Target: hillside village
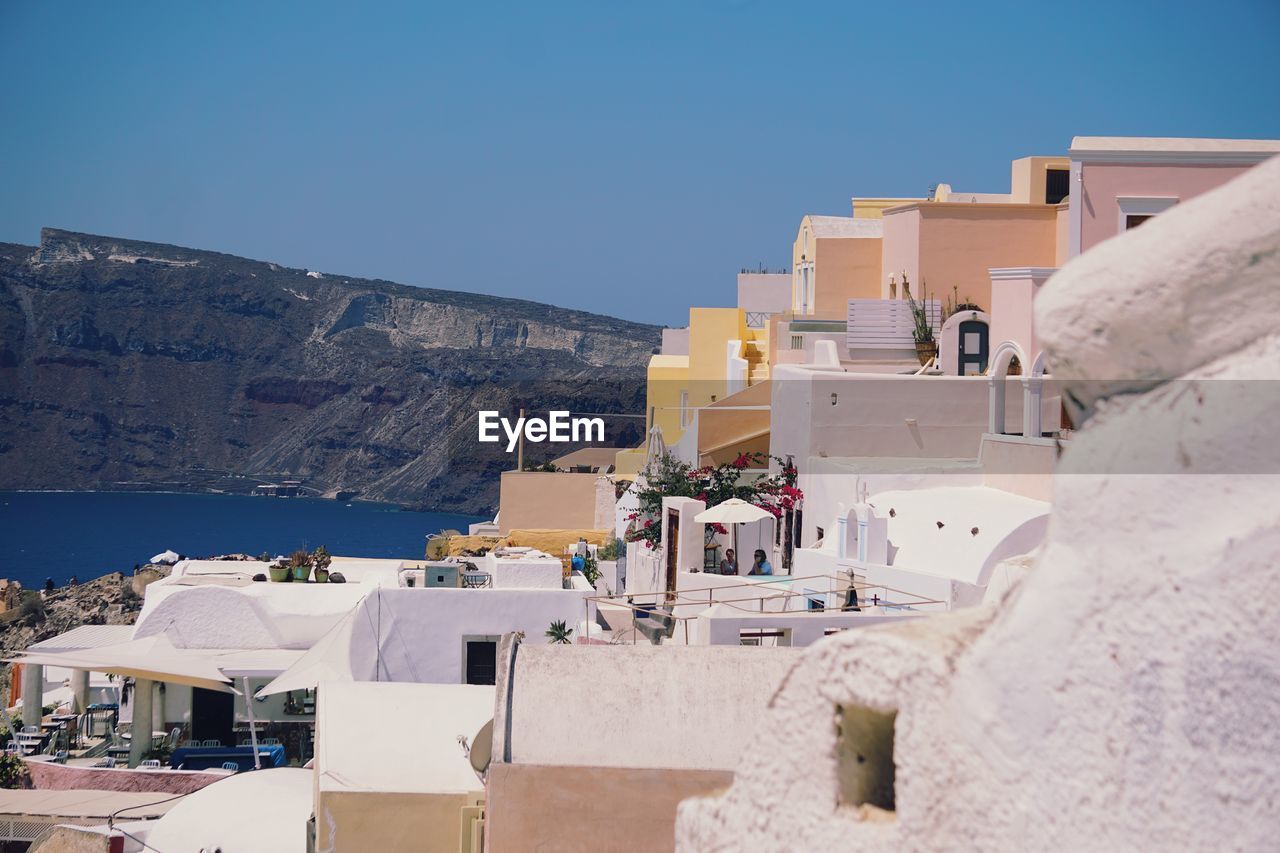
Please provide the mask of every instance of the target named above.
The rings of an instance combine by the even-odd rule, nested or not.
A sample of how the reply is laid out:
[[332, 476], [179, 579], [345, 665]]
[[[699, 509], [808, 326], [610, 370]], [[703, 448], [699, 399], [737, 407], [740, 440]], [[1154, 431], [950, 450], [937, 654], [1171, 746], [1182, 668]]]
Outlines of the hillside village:
[[[1011, 162], [1005, 187], [937, 186], [927, 197], [851, 198], [847, 210], [797, 216], [789, 270], [738, 273], [735, 306], [688, 306], [688, 327], [666, 329], [646, 364], [642, 442], [577, 448], [546, 461], [505, 455], [493, 520], [430, 537], [425, 551], [390, 560], [318, 551], [235, 561], [180, 559], [139, 590], [115, 575], [45, 599], [45, 631], [23, 622], [7, 634], [15, 725], [6, 756], [18, 781], [0, 792], [6, 839], [38, 851], [208, 849], [497, 851], [1191, 849], [1266, 849], [1280, 820], [1273, 674], [1280, 666], [1273, 507], [1280, 483], [1269, 425], [1280, 413], [1280, 398], [1263, 390], [1280, 364], [1280, 141], [1081, 136]], [[646, 331], [632, 328], [600, 369], [634, 358]], [[100, 597], [96, 612], [73, 624], [57, 614]]]

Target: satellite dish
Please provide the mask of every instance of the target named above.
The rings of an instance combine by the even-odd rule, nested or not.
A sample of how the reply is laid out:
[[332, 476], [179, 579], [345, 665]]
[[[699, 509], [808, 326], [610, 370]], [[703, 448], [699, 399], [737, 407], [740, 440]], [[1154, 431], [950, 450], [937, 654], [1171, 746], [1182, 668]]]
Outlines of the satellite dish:
[[473, 739], [469, 755], [469, 760], [473, 769], [482, 779], [490, 764], [492, 752], [493, 720], [491, 719], [482, 726]]

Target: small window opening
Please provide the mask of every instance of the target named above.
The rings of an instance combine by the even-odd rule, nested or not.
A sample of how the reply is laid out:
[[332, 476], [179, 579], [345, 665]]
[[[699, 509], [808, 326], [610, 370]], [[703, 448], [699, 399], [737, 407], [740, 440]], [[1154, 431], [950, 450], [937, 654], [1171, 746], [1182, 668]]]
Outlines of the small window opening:
[[891, 812], [895, 810], [895, 768], [893, 751], [896, 711], [886, 713], [862, 706], [835, 706], [837, 769], [839, 806], [870, 807]]

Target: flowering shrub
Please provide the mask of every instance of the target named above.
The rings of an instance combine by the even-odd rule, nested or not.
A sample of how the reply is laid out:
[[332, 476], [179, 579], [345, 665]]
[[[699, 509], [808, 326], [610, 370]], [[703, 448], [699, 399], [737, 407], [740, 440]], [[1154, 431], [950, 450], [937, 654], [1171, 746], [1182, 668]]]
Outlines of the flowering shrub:
[[[661, 507], [663, 497], [689, 497], [705, 502], [709, 508], [732, 498], [738, 498], [768, 511], [776, 518], [781, 517], [784, 511], [795, 507], [804, 496], [796, 486], [796, 469], [781, 459], [762, 453], [742, 454], [731, 463], [695, 468], [667, 454], [648, 473], [646, 485], [637, 492], [640, 509], [627, 518], [635, 527], [628, 532], [627, 541], [643, 542], [649, 548], [656, 547], [661, 538]], [[783, 467], [777, 475], [755, 475], [753, 479], [746, 479], [743, 471], [749, 467], [762, 465], [772, 459]], [[727, 532], [723, 525], [714, 524], [712, 529], [721, 534]]]

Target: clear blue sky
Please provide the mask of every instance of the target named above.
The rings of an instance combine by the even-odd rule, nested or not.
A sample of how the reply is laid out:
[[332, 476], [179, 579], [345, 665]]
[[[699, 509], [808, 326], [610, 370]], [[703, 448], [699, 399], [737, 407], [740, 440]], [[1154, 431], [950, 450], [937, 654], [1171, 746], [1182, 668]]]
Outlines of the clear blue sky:
[[34, 244], [43, 225], [213, 249], [313, 269], [540, 300], [645, 321], [682, 325], [688, 305], [733, 304], [735, 272], [743, 266], [788, 264], [798, 218], [807, 213], [847, 214], [852, 195], [918, 195], [940, 180], [970, 191], [1007, 191], [1009, 159], [1065, 151], [1073, 134], [1280, 137], [1280, 2], [955, 3], [837, 2], [448, 3], [64, 3], [6, 1], [0, 4], [0, 240]]

